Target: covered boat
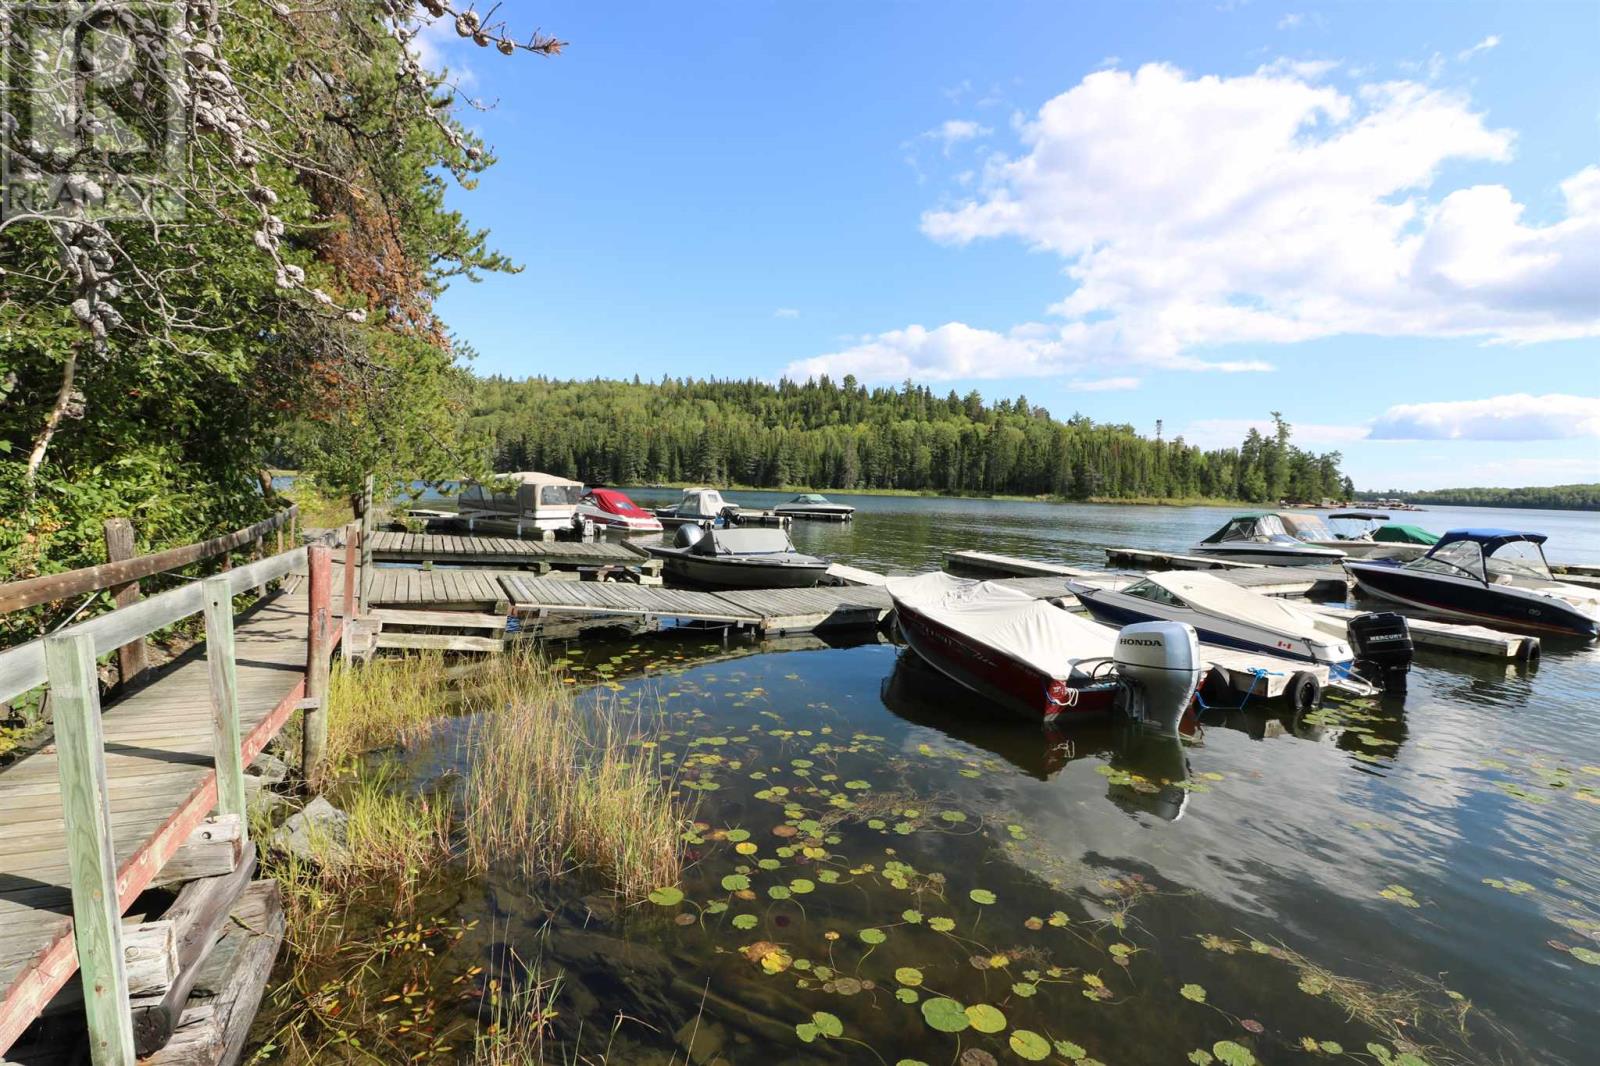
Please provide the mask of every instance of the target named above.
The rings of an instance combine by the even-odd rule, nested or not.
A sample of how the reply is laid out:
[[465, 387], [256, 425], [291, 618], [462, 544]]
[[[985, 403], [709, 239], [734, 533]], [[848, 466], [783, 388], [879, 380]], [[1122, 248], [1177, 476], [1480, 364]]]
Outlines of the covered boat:
[[1370, 558], [1374, 557], [1407, 559], [1421, 556], [1437, 538], [1413, 526], [1403, 528], [1431, 539], [1413, 539], [1410, 532], [1400, 535], [1387, 534], [1381, 540], [1376, 534], [1391, 527], [1379, 525], [1390, 516], [1374, 512], [1354, 511], [1330, 514], [1325, 522], [1319, 515], [1302, 512], [1279, 512], [1275, 514], [1292, 537], [1313, 546], [1338, 549], [1351, 557]]
[[774, 528], [707, 528], [694, 524], [680, 525], [672, 545], [645, 545], [649, 554], [663, 560], [664, 574], [680, 582], [708, 588], [793, 588], [814, 586], [826, 574], [828, 561], [797, 552], [786, 531]]
[[1423, 557], [1401, 565], [1391, 560], [1347, 560], [1344, 566], [1363, 592], [1464, 621], [1504, 625], [1518, 629], [1591, 638], [1600, 636], [1600, 591], [1555, 581], [1542, 551], [1545, 534], [1503, 529], [1450, 529]]
[[528, 471], [497, 476], [491, 483], [470, 482], [463, 487], [459, 497], [460, 519], [471, 527], [475, 521], [487, 519], [503, 525], [514, 524], [518, 529], [553, 530], [571, 528], [584, 487], [582, 483], [542, 472]]
[[737, 505], [725, 500], [718, 490], [700, 487], [685, 489], [678, 504], [671, 507], [656, 509], [655, 514], [657, 518], [696, 521], [720, 521], [725, 523], [737, 516], [739, 509]]
[[663, 527], [659, 519], [636, 504], [624, 493], [617, 489], [593, 488], [579, 500], [577, 511], [580, 518], [600, 528], [631, 534], [660, 532]]
[[1339, 548], [1322, 546], [1298, 539], [1288, 531], [1281, 516], [1272, 512], [1258, 512], [1237, 515], [1215, 533], [1192, 548], [1195, 554], [1238, 562], [1268, 565], [1299, 565], [1336, 563], [1344, 558], [1346, 553]]
[[835, 503], [820, 494], [801, 494], [788, 501], [773, 508], [774, 513], [800, 519], [832, 521], [850, 521], [857, 509], [851, 505]]
[[1111, 672], [1117, 637], [1116, 630], [1073, 614], [1019, 590], [1001, 584], [957, 578], [939, 571], [911, 577], [891, 578], [887, 584], [901, 634], [914, 651], [943, 674], [1028, 720], [1051, 722], [1060, 716], [1111, 710], [1119, 687]]

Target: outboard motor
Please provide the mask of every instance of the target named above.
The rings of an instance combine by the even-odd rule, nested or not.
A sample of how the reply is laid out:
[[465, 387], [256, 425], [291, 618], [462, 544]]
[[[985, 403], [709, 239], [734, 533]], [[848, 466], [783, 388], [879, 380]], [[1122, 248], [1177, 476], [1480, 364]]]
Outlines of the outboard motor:
[[690, 522], [679, 526], [674, 536], [674, 546], [680, 548], [692, 548], [707, 534], [699, 524]]
[[1373, 612], [1357, 615], [1348, 622], [1348, 637], [1357, 671], [1370, 681], [1381, 684], [1386, 693], [1404, 694], [1407, 689], [1408, 674], [1414, 655], [1414, 647], [1406, 617], [1396, 612]]
[[734, 527], [742, 524], [742, 513], [738, 507], [733, 505], [726, 505], [719, 511], [718, 516], [724, 526], [729, 527]]
[[1191, 625], [1173, 621], [1152, 621], [1128, 625], [1119, 630], [1113, 659], [1117, 674], [1124, 681], [1122, 708], [1129, 716], [1164, 734], [1177, 735], [1179, 721], [1195, 697], [1202, 671], [1202, 666], [1196, 633]]

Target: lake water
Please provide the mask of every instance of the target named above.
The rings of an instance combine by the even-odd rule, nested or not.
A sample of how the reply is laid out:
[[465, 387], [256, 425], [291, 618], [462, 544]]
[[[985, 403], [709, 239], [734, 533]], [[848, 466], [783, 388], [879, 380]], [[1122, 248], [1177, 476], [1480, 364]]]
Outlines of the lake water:
[[[1181, 747], [1104, 724], [1053, 736], [1011, 722], [885, 642], [835, 646], [808, 638], [728, 648], [700, 633], [560, 649], [596, 700], [614, 701], [661, 734], [659, 750], [697, 818], [683, 900], [616, 908], [580, 877], [533, 885], [504, 876], [439, 892], [431, 913], [480, 923], [453, 948], [456, 964], [501, 966], [511, 954], [566, 971], [558, 1029], [575, 1053], [624, 1062], [888, 1063], [1097, 1062], [1112, 1066], [1180, 1062], [1591, 1063], [1600, 1040], [1600, 648], [1547, 638], [1542, 662], [1531, 668], [1421, 652], [1405, 700], [1337, 700], [1301, 719], [1273, 706], [1207, 714], [1202, 741]], [[1103, 565], [1105, 545], [1184, 549], [1229, 516], [1219, 509], [1086, 506], [840, 495], [862, 509], [854, 524], [797, 523], [801, 549], [881, 571], [933, 568], [944, 548], [976, 548], [1083, 565]], [[1600, 520], [1585, 513], [1440, 509], [1407, 516], [1421, 526], [1510, 525], [1548, 532], [1551, 559], [1600, 563]], [[448, 733], [421, 756], [430, 766], [460, 758]], [[777, 494], [736, 493], [745, 506], [769, 505]]]

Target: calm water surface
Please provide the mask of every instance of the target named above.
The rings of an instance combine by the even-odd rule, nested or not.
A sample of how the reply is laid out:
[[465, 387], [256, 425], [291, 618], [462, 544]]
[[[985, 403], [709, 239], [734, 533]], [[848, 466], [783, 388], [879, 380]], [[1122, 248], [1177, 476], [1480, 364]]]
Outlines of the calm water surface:
[[[744, 649], [683, 635], [568, 652], [592, 699], [612, 701], [662, 734], [658, 750], [697, 813], [683, 898], [617, 909], [579, 879], [537, 886], [503, 878], [451, 892], [439, 905], [482, 924], [458, 948], [464, 962], [500, 964], [512, 953], [567, 970], [560, 1031], [586, 1055], [610, 1048], [611, 1062], [860, 1062], [991, 1063], [1420, 1062], [1594, 1063], [1600, 1029], [1600, 649], [1546, 639], [1544, 660], [1533, 669], [1423, 652], [1405, 700], [1337, 701], [1298, 721], [1269, 707], [1210, 713], [1201, 743], [1180, 747], [1102, 725], [1051, 737], [1009, 722], [886, 643], [834, 647], [809, 638]], [[1222, 525], [1228, 511], [860, 497], [854, 525], [797, 524], [801, 549], [862, 566], [901, 571], [932, 568], [945, 548], [973, 548], [1099, 566], [1105, 545], [1183, 548]], [[1407, 517], [1423, 526], [1512, 525], [1551, 533], [1551, 559], [1600, 563], [1600, 523], [1592, 513], [1440, 509]], [[432, 770], [457, 757], [447, 736], [427, 754]], [[737, 493], [746, 506], [768, 505], [776, 494]]]

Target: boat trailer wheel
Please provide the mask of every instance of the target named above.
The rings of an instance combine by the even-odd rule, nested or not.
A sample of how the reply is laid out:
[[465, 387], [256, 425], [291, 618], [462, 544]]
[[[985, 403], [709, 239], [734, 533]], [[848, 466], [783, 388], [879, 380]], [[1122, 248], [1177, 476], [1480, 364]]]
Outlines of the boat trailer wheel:
[[1307, 671], [1298, 671], [1291, 677], [1287, 692], [1292, 705], [1298, 711], [1308, 711], [1320, 706], [1322, 699], [1322, 685], [1314, 673]]

